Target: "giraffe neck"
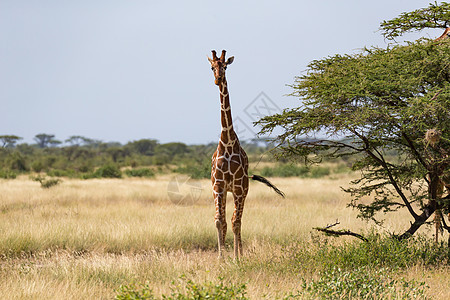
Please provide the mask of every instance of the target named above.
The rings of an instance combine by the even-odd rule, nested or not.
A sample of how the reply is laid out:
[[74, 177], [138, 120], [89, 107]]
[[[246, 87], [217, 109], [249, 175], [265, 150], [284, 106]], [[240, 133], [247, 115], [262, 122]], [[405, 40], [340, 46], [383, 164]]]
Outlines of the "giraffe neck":
[[220, 141], [225, 145], [233, 145], [236, 140], [237, 140], [237, 136], [235, 132], [234, 132], [232, 120], [231, 109], [229, 98], [229, 96], [226, 79], [224, 79], [222, 83], [219, 84], [220, 97], [221, 105], [221, 134]]

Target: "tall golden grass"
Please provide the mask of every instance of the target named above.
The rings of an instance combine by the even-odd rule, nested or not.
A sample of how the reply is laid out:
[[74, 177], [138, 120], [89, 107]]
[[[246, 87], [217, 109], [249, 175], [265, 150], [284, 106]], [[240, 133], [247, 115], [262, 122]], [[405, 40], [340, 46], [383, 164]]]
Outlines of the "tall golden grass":
[[[276, 178], [271, 180], [288, 196], [283, 200], [262, 184], [252, 183], [245, 206], [242, 227], [245, 264], [233, 262], [230, 253], [224, 261], [217, 260], [215, 227], [213, 223], [214, 210], [209, 179], [197, 181], [195, 195], [190, 201], [176, 205], [169, 196], [168, 187], [174, 176], [165, 175], [154, 179], [99, 179], [86, 180], [64, 179], [62, 183], [49, 189], [42, 189], [38, 183], [25, 177], [12, 180], [0, 180], [0, 299], [112, 299], [120, 285], [132, 282], [148, 282], [156, 294], [169, 293], [171, 283], [183, 274], [197, 281], [216, 280], [220, 275], [233, 282], [248, 282], [248, 294], [251, 299], [271, 299], [300, 288], [300, 275], [278, 273], [264, 267], [264, 263], [280, 255], [287, 244], [302, 242], [308, 248], [316, 235], [312, 227], [321, 227], [339, 220], [340, 226], [357, 231], [367, 230], [369, 224], [356, 218], [356, 212], [346, 207], [349, 197], [339, 189], [350, 181], [351, 174], [335, 179], [330, 178], [322, 179]], [[409, 278], [424, 280], [432, 287], [428, 293], [437, 299], [450, 299], [450, 283], [442, 280], [448, 276], [449, 267], [431, 268], [415, 266], [404, 273]], [[386, 221], [384, 228], [376, 228], [382, 231], [399, 232], [407, 226], [409, 218], [407, 212], [401, 212]], [[228, 195], [227, 220], [231, 218], [234, 203]], [[189, 193], [190, 186], [184, 186], [180, 193]], [[232, 247], [231, 229], [226, 243]], [[340, 238], [338, 243], [352, 238]], [[429, 234], [424, 227], [422, 233]]]

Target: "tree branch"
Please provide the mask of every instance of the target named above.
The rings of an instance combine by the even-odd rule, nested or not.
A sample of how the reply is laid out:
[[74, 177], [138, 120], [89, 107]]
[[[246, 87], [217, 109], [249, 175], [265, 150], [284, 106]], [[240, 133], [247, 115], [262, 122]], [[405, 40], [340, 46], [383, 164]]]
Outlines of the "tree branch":
[[429, 171], [429, 167], [427, 163], [423, 160], [422, 156], [420, 155], [412, 142], [408, 136], [403, 132], [402, 133], [403, 138], [407, 141], [407, 142], [409, 146], [412, 150], [414, 154], [416, 161], [422, 165], [425, 169]]
[[434, 212], [436, 209], [436, 205], [432, 203], [430, 204], [432, 205], [428, 205], [423, 209], [423, 213], [417, 217], [408, 230], [399, 236], [396, 237], [400, 240], [406, 239], [412, 236], [427, 220]]
[[405, 204], [408, 210], [415, 220], [419, 217], [412, 207], [410, 202], [409, 202], [404, 194], [398, 185], [391, 172], [388, 165], [381, 154], [375, 149], [380, 156], [381, 157], [377, 157], [371, 150], [370, 152], [370, 143], [368, 139], [364, 136], [353, 130], [352, 132], [362, 140], [366, 145], [366, 147], [365, 152], [369, 155], [374, 159], [379, 162], [388, 175], [390, 183], [394, 188]]
[[336, 236], [340, 236], [347, 235], [356, 237], [366, 242], [369, 240], [360, 234], [352, 232], [349, 230], [333, 230], [329, 229], [329, 228], [338, 224], [340, 223], [338, 222], [336, 223], [323, 228], [316, 227], [312, 229], [326, 233], [328, 235]]
[[[450, 225], [447, 225], [445, 221], [445, 219], [446, 218], [442, 217], [443, 228], [447, 230], [450, 234]], [[449, 194], [445, 197], [440, 199], [446, 201], [450, 201], [450, 194]]]

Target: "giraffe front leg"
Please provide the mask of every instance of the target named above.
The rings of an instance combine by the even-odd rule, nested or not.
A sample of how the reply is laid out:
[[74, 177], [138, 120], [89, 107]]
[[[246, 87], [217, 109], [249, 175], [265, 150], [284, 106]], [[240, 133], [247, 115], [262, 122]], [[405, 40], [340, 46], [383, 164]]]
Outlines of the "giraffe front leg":
[[223, 253], [225, 250], [225, 238], [226, 234], [227, 226], [225, 215], [226, 199], [226, 193], [222, 192], [214, 192], [215, 196], [215, 204], [216, 208], [215, 221], [215, 225], [217, 229], [218, 241], [218, 246], [219, 258], [223, 258]]

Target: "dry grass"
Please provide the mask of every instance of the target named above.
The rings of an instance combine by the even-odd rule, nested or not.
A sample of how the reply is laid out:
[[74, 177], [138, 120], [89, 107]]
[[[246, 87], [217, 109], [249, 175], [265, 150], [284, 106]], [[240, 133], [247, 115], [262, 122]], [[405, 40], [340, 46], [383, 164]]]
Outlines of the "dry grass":
[[[25, 177], [14, 180], [0, 180], [0, 277], [0, 299], [112, 299], [119, 285], [131, 282], [149, 282], [156, 294], [169, 293], [171, 282], [184, 274], [195, 282], [214, 281], [221, 276], [232, 282], [248, 282], [248, 296], [254, 300], [264, 297], [271, 299], [299, 289], [302, 276], [310, 271], [282, 273], [277, 267], [267, 268], [275, 258], [283, 256], [284, 246], [294, 243], [304, 243], [306, 248], [312, 244], [312, 227], [324, 226], [338, 219], [343, 227], [358, 231], [367, 229], [367, 224], [355, 218], [356, 213], [346, 206], [349, 197], [340, 191], [340, 186], [346, 185], [350, 177], [336, 179], [271, 179], [289, 197], [280, 199], [263, 184], [252, 183], [243, 218], [243, 233], [245, 257], [239, 264], [227, 259], [218, 262], [216, 250], [216, 233], [213, 223], [214, 209], [208, 180], [198, 181], [195, 191], [184, 185], [182, 194], [194, 193], [189, 205], [174, 205], [168, 195], [168, 183], [173, 180], [172, 175], [153, 179], [64, 180], [60, 185], [47, 190]], [[449, 267], [432, 268], [416, 266], [405, 271], [406, 277], [425, 281], [430, 287], [429, 294], [437, 299], [450, 299], [450, 283], [442, 279], [448, 275]], [[400, 232], [409, 223], [406, 211], [387, 221], [386, 230]], [[233, 207], [232, 199], [229, 194], [227, 213], [230, 220]], [[232, 237], [230, 229], [227, 243], [231, 246]]]

